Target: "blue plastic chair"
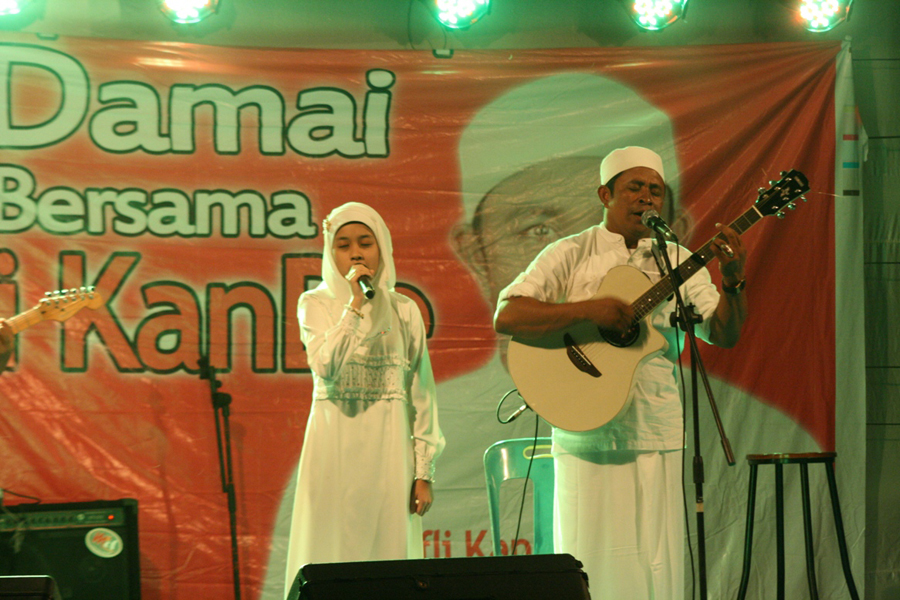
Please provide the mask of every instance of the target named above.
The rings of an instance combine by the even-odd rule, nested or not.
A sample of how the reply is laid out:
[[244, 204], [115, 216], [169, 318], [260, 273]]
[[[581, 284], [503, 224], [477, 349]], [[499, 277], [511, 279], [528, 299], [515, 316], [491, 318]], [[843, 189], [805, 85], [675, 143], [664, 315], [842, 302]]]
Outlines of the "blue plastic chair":
[[[534, 517], [534, 554], [553, 554], [553, 495], [555, 479], [554, 463], [550, 453], [551, 447], [551, 437], [538, 437], [536, 448], [534, 438], [513, 439], [500, 441], [490, 446], [484, 453], [484, 465], [491, 525], [491, 537], [494, 556], [501, 556], [500, 507], [500, 487], [504, 481], [525, 477], [530, 462], [532, 462], [529, 478], [533, 483]], [[530, 459], [534, 447], [534, 460]]]

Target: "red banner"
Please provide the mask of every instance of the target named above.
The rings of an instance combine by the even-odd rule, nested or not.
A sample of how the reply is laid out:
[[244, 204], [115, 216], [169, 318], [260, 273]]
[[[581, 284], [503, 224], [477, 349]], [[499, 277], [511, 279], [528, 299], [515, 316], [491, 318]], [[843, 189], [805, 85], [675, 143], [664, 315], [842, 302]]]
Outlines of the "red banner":
[[285, 514], [312, 393], [295, 315], [297, 298], [320, 277], [321, 219], [334, 207], [352, 199], [370, 204], [383, 215], [393, 234], [399, 289], [418, 301], [425, 317], [447, 449], [437, 466], [437, 505], [426, 521], [426, 557], [490, 554], [481, 454], [494, 440], [531, 435], [532, 421], [505, 428], [493, 419], [497, 400], [513, 386], [502, 364], [504, 345], [490, 326], [497, 293], [550, 241], [579, 231], [603, 218], [596, 194], [598, 160], [617, 145], [646, 144], [665, 156], [673, 190], [666, 218], [678, 226], [684, 244], [693, 250], [754, 204], [757, 189], [792, 167], [806, 173], [812, 186], [808, 202], [782, 221], [767, 218], [745, 234], [750, 317], [737, 349], [703, 348], [703, 356], [721, 397], [737, 453], [835, 448], [834, 94], [836, 44], [468, 52], [441, 59], [428, 52], [284, 51], [66, 39], [47, 42], [9, 36], [0, 45], [0, 233], [0, 315], [11, 316], [33, 306], [45, 291], [95, 286], [104, 301], [59, 323], [37, 323], [19, 335], [14, 362], [0, 380], [0, 487], [50, 503], [131, 497], [139, 500], [143, 590], [149, 598], [225, 597], [232, 585], [228, 515], [221, 487], [209, 384], [198, 377], [198, 358], [208, 356], [232, 401], [230, 406], [242, 582], [251, 599], [282, 594]]

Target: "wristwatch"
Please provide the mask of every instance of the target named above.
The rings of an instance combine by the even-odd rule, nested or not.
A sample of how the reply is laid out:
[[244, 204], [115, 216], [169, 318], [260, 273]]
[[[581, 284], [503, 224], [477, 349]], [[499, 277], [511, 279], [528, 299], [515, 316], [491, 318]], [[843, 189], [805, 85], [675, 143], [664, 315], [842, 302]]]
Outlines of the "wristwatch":
[[739, 295], [744, 289], [746, 285], [746, 279], [742, 279], [734, 286], [726, 286], [723, 280], [722, 289], [726, 294], [733, 295]]

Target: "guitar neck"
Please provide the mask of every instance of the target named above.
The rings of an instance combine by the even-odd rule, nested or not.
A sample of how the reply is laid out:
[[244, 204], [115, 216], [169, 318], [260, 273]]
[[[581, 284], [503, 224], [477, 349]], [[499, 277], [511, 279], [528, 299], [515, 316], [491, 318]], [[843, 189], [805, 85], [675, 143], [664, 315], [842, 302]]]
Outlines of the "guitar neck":
[[43, 316], [37, 306], [7, 319], [7, 322], [10, 326], [14, 334], [17, 334], [23, 330], [42, 321]]
[[[672, 275], [667, 275], [632, 303], [635, 323], [642, 320], [667, 298], [673, 294], [675, 285]], [[712, 249], [713, 242], [717, 239], [726, 239], [723, 234], [719, 233], [695, 252], [675, 269], [674, 277], [679, 285], [687, 280], [698, 272], [716, 256]], [[764, 216], [754, 205], [733, 222], [731, 226], [740, 236]]]

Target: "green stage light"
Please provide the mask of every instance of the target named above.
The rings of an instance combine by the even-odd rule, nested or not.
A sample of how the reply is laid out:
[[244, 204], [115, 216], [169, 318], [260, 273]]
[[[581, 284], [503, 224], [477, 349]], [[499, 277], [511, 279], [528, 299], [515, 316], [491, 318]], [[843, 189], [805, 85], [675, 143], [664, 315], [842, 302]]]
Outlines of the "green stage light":
[[800, 8], [800, 14], [805, 23], [805, 28], [812, 32], [825, 32], [830, 30], [848, 17], [852, 0], [802, 0]]
[[32, 0], [0, 0], [0, 16], [19, 14], [24, 6]]
[[206, 18], [215, 12], [218, 4], [218, 0], [160, 0], [160, 8], [163, 13], [173, 21], [177, 23], [196, 23]]
[[440, 23], [447, 28], [456, 29], [466, 28], [474, 23], [488, 12], [490, 7], [490, 0], [436, 0], [435, 4], [437, 11], [437, 17]]
[[684, 15], [688, 0], [634, 0], [630, 10], [631, 16], [641, 28], [651, 31], [657, 31], [666, 27]]

